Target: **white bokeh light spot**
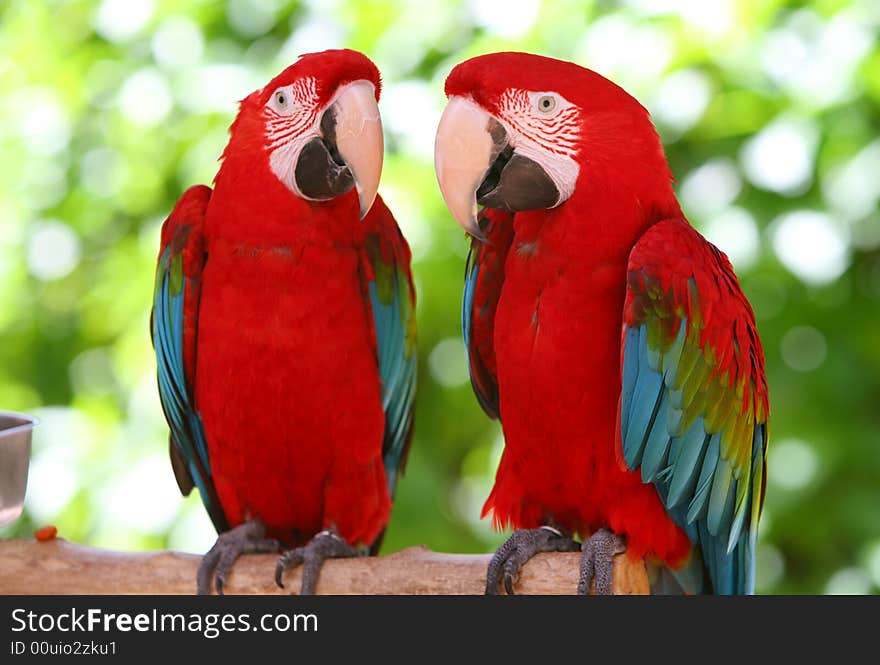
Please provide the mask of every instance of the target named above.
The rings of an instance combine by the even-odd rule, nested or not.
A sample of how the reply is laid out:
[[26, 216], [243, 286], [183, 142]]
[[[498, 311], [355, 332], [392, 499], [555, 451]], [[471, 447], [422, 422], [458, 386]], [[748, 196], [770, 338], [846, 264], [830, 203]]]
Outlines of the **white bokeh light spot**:
[[848, 219], [852, 220], [866, 216], [876, 209], [880, 200], [880, 139], [876, 139], [860, 151], [849, 161], [841, 167], [833, 169], [822, 181], [822, 190], [826, 201]]
[[866, 572], [858, 568], [852, 567], [847, 567], [839, 570], [833, 574], [826, 584], [825, 591], [825, 595], [865, 595], [870, 593], [871, 581]]
[[82, 352], [72, 360], [68, 369], [71, 384], [76, 394], [97, 395], [109, 395], [115, 387], [117, 382], [110, 351], [105, 348], [93, 348]]
[[767, 467], [768, 478], [771, 483], [788, 490], [799, 490], [807, 487], [814, 479], [819, 468], [818, 458], [811, 445], [802, 440], [790, 438], [775, 442], [769, 447]]
[[769, 77], [799, 102], [817, 108], [822, 108], [838, 103], [852, 95], [855, 89], [855, 72], [858, 65], [870, 50], [875, 37], [857, 8], [838, 10], [828, 22], [811, 9], [802, 9], [791, 13], [781, 27], [767, 32], [760, 47], [760, 56], [762, 67]]
[[161, 533], [168, 529], [175, 517], [179, 506], [179, 496], [173, 475], [168, 466], [167, 456], [163, 454], [155, 454], [139, 460], [129, 469], [115, 478], [95, 497], [99, 505], [102, 518], [102, 526], [121, 526], [156, 533]]
[[848, 268], [850, 260], [847, 236], [844, 228], [827, 215], [817, 211], [801, 210], [783, 214], [772, 223], [772, 243], [774, 251], [782, 264], [791, 272], [806, 283], [816, 285], [826, 284], [835, 280]]
[[194, 490], [184, 502], [186, 504], [179, 517], [172, 524], [168, 537], [168, 546], [175, 551], [189, 552], [202, 555], [213, 546], [217, 538], [217, 533], [200, 499], [200, 494]]
[[160, 66], [171, 69], [192, 66], [198, 64], [202, 57], [204, 49], [204, 36], [198, 24], [188, 18], [181, 16], [174, 16], [164, 20], [154, 34], [151, 44], [155, 60]]
[[783, 119], [774, 121], [766, 126], [745, 144], [741, 153], [741, 161], [747, 178], [754, 184], [763, 189], [787, 195], [796, 195], [804, 192], [812, 182], [816, 147], [818, 143], [818, 130], [812, 121], [797, 119]]
[[880, 540], [876, 540], [869, 548], [866, 558], [867, 562], [867, 568], [872, 578], [873, 582], [876, 587], [880, 588]]
[[154, 0], [103, 0], [94, 16], [93, 23], [96, 31], [107, 40], [114, 42], [123, 42], [133, 37], [140, 32], [152, 17], [154, 9]]
[[680, 187], [679, 196], [683, 207], [688, 214], [692, 213], [704, 219], [721, 211], [733, 202], [740, 193], [743, 184], [735, 165], [730, 159], [719, 159], [705, 163], [687, 174]]
[[279, 9], [279, 0], [229, 0], [227, 6], [227, 16], [231, 25], [240, 35], [251, 38], [260, 36], [272, 29], [276, 22]]
[[700, 120], [708, 104], [710, 97], [710, 84], [706, 76], [697, 70], [689, 69], [683, 69], [674, 72], [664, 78], [660, 86], [650, 110], [659, 122], [679, 132], [687, 131]]
[[[664, 31], [645, 24], [638, 24], [621, 15], [609, 14], [592, 23], [581, 43], [577, 47], [575, 57], [576, 62], [612, 79], [633, 94], [649, 89], [653, 90], [656, 80], [662, 75], [672, 55], [673, 48], [669, 34]], [[626, 48], [621, 48], [621, 44], [627, 44]]]
[[746, 270], [752, 267], [758, 258], [760, 247], [760, 234], [754, 218], [746, 209], [733, 206], [713, 215], [703, 227], [703, 232], [706, 238], [726, 254], [736, 270]]
[[26, 501], [27, 512], [39, 523], [52, 523], [75, 496], [81, 484], [76, 472], [81, 466], [81, 457], [96, 440], [97, 436], [92, 424], [82, 412], [66, 407], [42, 407], [35, 412], [41, 423], [34, 431], [32, 459], [30, 465]]
[[735, 12], [733, 0], [716, 0], [709, 2], [702, 0], [676, 0], [674, 4], [682, 18], [712, 37], [719, 37], [730, 31], [735, 23]]
[[465, 384], [469, 378], [469, 372], [467, 364], [467, 353], [460, 337], [451, 337], [440, 341], [430, 353], [428, 360], [430, 372], [433, 378], [444, 387], [455, 387]]
[[19, 181], [20, 201], [27, 206], [34, 210], [41, 210], [52, 207], [60, 203], [66, 195], [68, 190], [66, 167], [62, 165], [61, 160], [29, 160], [24, 163], [23, 168], [19, 173]]
[[80, 172], [80, 182], [87, 191], [97, 197], [108, 198], [117, 194], [121, 186], [124, 167], [117, 153], [110, 148], [100, 147], [89, 151], [82, 156], [79, 166]]
[[234, 113], [236, 109], [236, 102], [264, 84], [257, 79], [255, 72], [239, 64], [211, 64], [198, 66], [186, 71], [175, 83], [175, 96], [180, 106], [192, 113], [209, 113], [213, 112]]
[[682, 20], [711, 37], [720, 37], [730, 30], [734, 24], [735, 14], [732, 0], [713, 0], [709, 2], [702, 0], [625, 0], [625, 4], [646, 16], [659, 16], [669, 14], [678, 15]]
[[309, 16], [304, 21], [298, 22], [296, 28], [281, 48], [277, 60], [280, 67], [286, 67], [304, 53], [316, 52], [331, 48], [342, 48], [346, 42], [343, 28], [336, 19], [326, 16]]
[[124, 83], [119, 94], [119, 104], [124, 115], [135, 124], [146, 126], [156, 125], [166, 118], [173, 106], [173, 100], [167, 82], [160, 72], [154, 68], [146, 68], [133, 73]]
[[470, 6], [477, 23], [499, 36], [511, 38], [520, 37], [527, 33], [534, 24], [540, 9], [540, 0], [471, 0]]
[[781, 354], [785, 363], [794, 370], [801, 372], [806, 372], [814, 370], [821, 366], [827, 356], [827, 343], [823, 334], [817, 329], [811, 326], [794, 326], [784, 334], [781, 343]]
[[785, 570], [785, 560], [781, 551], [777, 548], [768, 544], [761, 544], [757, 547], [756, 556], [756, 587], [760, 590], [772, 589], [783, 577]]
[[806, 39], [795, 30], [781, 28], [768, 31], [764, 36], [760, 52], [760, 56], [762, 67], [769, 77], [778, 83], [784, 84], [796, 75], [797, 71], [805, 65], [809, 56], [809, 46]]
[[379, 104], [382, 116], [383, 124], [389, 132], [399, 136], [404, 140], [409, 151], [417, 154], [428, 160], [433, 160], [434, 140], [437, 126], [442, 113], [442, 107], [427, 84], [414, 81], [407, 81], [390, 85], [384, 90]]
[[27, 260], [29, 271], [38, 279], [42, 281], [51, 281], [63, 278], [72, 272], [78, 265], [81, 254], [80, 240], [74, 231], [66, 224], [58, 220], [46, 219], [32, 225], [27, 250]]
[[72, 499], [78, 488], [74, 464], [55, 454], [43, 453], [34, 456], [30, 463], [28, 474], [28, 484], [26, 502], [28, 512], [39, 522], [47, 523], [53, 521]]
[[71, 132], [70, 122], [65, 112], [53, 97], [47, 96], [41, 99], [34, 99], [33, 103], [22, 109], [22, 113], [20, 132], [28, 149], [34, 152], [47, 155], [53, 155], [61, 152], [68, 146]]
[[395, 217], [398, 221], [399, 226], [410, 247], [414, 263], [427, 256], [433, 247], [434, 241], [431, 225], [424, 215], [422, 206], [413, 200], [412, 190], [408, 189], [401, 190], [390, 186], [383, 185], [381, 194], [383, 199], [390, 209], [395, 211]]

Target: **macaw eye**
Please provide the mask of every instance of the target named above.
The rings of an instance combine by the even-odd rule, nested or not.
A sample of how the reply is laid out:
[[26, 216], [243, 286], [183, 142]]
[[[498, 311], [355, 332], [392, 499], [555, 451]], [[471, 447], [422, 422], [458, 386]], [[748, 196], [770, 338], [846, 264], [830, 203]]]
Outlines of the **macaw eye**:
[[544, 95], [539, 98], [536, 103], [537, 110], [541, 113], [548, 114], [552, 112], [556, 107], [556, 99], [551, 95]]
[[289, 88], [280, 88], [273, 93], [267, 105], [276, 113], [280, 115], [290, 115], [294, 109], [293, 99], [292, 99]]

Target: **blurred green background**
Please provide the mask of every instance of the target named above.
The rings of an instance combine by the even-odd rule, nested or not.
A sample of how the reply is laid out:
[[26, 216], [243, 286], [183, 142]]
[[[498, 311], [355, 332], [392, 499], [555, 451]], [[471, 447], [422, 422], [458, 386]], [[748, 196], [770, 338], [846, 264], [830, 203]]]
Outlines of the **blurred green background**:
[[730, 255], [757, 315], [767, 361], [773, 414], [768, 489], [758, 561], [758, 591], [770, 593], [856, 593], [880, 591], [880, 187], [880, 1], [695, 0], [395, 2], [240, 0], [209, 2], [166, 0], [44, 1], [6, 0], [0, 11], [0, 408], [27, 411], [44, 421], [36, 431], [25, 516], [0, 536], [28, 536], [35, 527], [54, 522], [64, 538], [107, 548], [206, 551], [215, 536], [196, 495], [180, 498], [167, 459], [167, 432], [157, 396], [148, 317], [160, 224], [187, 185], [211, 182], [238, 101], [305, 52], [346, 45], [369, 54], [384, 75], [382, 107], [387, 153], [381, 189], [412, 246], [417, 289], [421, 365], [416, 436], [383, 551], [421, 543], [442, 551], [486, 552], [502, 540], [478, 517], [503, 446], [499, 427], [485, 417], [472, 396], [459, 329], [459, 309], [466, 241], [444, 208], [432, 170], [433, 135], [444, 103], [443, 80], [453, 65], [474, 54], [515, 48], [573, 60], [616, 80], [648, 106], [664, 140], [684, 209], [698, 228]]

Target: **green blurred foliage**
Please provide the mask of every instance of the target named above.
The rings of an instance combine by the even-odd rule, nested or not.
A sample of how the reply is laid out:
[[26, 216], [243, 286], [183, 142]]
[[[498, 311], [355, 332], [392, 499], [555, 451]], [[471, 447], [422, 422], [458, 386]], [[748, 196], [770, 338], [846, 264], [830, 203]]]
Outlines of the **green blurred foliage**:
[[261, 85], [302, 52], [346, 45], [371, 55], [384, 75], [382, 108], [388, 153], [381, 189], [412, 245], [417, 286], [421, 365], [416, 437], [386, 539], [385, 552], [420, 543], [438, 550], [482, 553], [501, 541], [478, 516], [501, 451], [500, 429], [483, 415], [471, 393], [459, 329], [460, 290], [467, 242], [445, 210], [434, 180], [431, 151], [445, 76], [454, 64], [475, 54], [511, 48], [573, 60], [615, 79], [651, 109], [665, 144], [684, 208], [695, 225], [730, 255], [756, 311], [767, 361], [773, 411], [769, 482], [758, 564], [758, 591], [791, 593], [876, 592], [880, 587], [880, 341], [876, 311], [880, 305], [880, 50], [878, 1], [693, 0], [397, 2], [234, 0], [226, 2], [151, 0], [6, 1], [0, 12], [0, 408], [32, 412], [44, 420], [36, 433], [25, 516], [0, 534], [21, 537], [43, 523], [56, 523], [63, 537], [97, 546], [205, 550], [214, 537], [197, 497], [179, 498], [166, 457], [167, 432], [158, 403], [147, 324], [159, 226], [182, 191], [191, 184], [211, 181], [238, 99]]

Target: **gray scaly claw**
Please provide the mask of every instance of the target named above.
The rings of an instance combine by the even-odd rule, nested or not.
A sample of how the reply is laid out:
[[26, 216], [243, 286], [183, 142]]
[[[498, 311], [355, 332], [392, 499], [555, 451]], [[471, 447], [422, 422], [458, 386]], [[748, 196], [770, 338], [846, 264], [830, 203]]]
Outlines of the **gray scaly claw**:
[[624, 552], [626, 548], [625, 539], [606, 529], [600, 529], [584, 542], [582, 547], [583, 555], [581, 563], [578, 591], [578, 595], [588, 595], [592, 584], [595, 578], [595, 595], [611, 595], [613, 587], [613, 555]]
[[569, 536], [557, 528], [549, 526], [543, 526], [536, 529], [516, 530], [504, 544], [494, 554], [488, 567], [485, 595], [499, 595], [499, 584], [503, 581], [504, 588], [508, 595], [514, 595], [514, 583], [524, 565], [536, 554], [542, 552], [572, 552], [580, 550], [580, 545]]
[[238, 557], [247, 552], [264, 553], [275, 552], [282, 548], [278, 540], [266, 538], [265, 526], [260, 522], [255, 520], [243, 523], [219, 535], [214, 545], [201, 560], [197, 575], [197, 589], [199, 595], [210, 595], [213, 582], [218, 594], [223, 595], [226, 582], [234, 564]]
[[359, 551], [332, 530], [325, 530], [315, 535], [305, 546], [286, 551], [280, 556], [276, 565], [275, 578], [276, 584], [283, 589], [283, 574], [288, 568], [301, 564], [303, 565], [301, 595], [314, 595], [316, 588], [321, 567], [325, 559], [334, 558], [349, 558], [359, 556]]

